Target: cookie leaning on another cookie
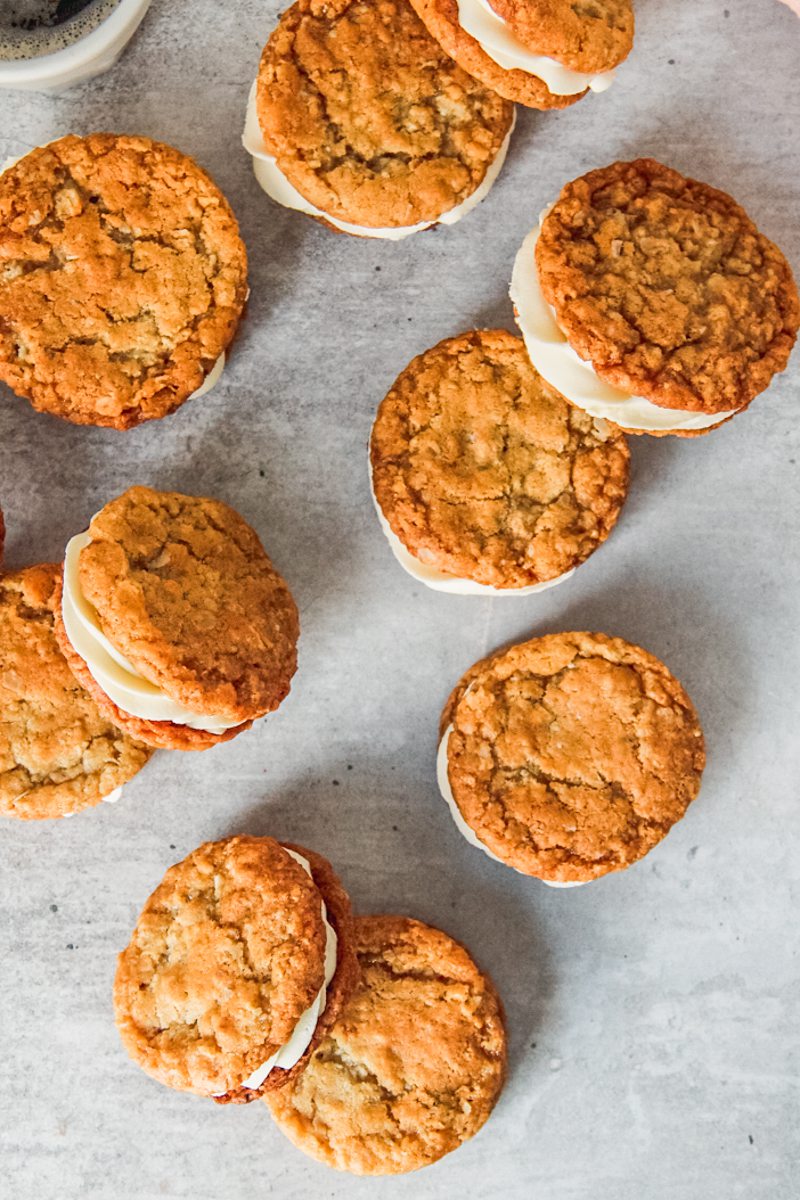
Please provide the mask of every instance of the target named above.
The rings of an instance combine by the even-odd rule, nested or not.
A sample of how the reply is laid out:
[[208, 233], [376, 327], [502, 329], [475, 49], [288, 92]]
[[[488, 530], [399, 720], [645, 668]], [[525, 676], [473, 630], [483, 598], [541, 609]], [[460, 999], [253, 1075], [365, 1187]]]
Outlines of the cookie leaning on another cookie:
[[191, 396], [205, 393], [217, 380], [243, 311], [247, 294], [247, 256], [231, 207], [206, 173], [190, 158], [170, 147], [139, 136], [94, 134], [84, 138], [69, 136], [26, 154], [0, 176], [0, 379], [39, 409], [76, 423], [126, 429], [172, 412]]
[[639, 647], [604, 634], [571, 632], [544, 636], [509, 648], [476, 664], [462, 677], [447, 702], [441, 718], [438, 775], [440, 790], [463, 837], [494, 859], [555, 886], [575, 886], [628, 867], [648, 853], [683, 815], [698, 793], [705, 762], [704, 742], [698, 717], [686, 692], [660, 661]]
[[473, 331], [445, 340], [411, 361], [379, 407], [371, 438], [373, 493], [379, 518], [397, 559], [410, 575], [436, 590], [467, 594], [525, 595], [560, 583], [591, 555], [613, 529], [628, 490], [629, 453], [625, 437], [607, 422], [598, 422], [572, 406], [542, 380], [528, 360], [522, 341], [502, 330]]
[[786, 259], [730, 196], [649, 159], [611, 164], [567, 185], [519, 250], [510, 291], [531, 361], [569, 400], [595, 416], [611, 420], [629, 432], [688, 435], [705, 433], [745, 409], [787, 364], [800, 324], [800, 298]]
[[288, 693], [297, 664], [298, 614], [286, 583], [274, 568], [254, 530], [233, 509], [217, 500], [134, 487], [104, 507], [92, 520], [88, 532], [72, 539], [66, 550], [63, 596], [57, 620], [58, 639], [74, 673], [113, 721], [151, 746], [197, 751], [233, 737], [279, 706]]
[[256, 176], [266, 192], [280, 204], [306, 212], [338, 230], [359, 236], [398, 239], [440, 222], [452, 223], [484, 197], [503, 163], [513, 122], [513, 106], [463, 72], [433, 40], [406, 0], [328, 0], [299, 0], [282, 16], [263, 53], [258, 78], [250, 98], [244, 144], [253, 157]]
[[362, 983], [312, 1055], [304, 1072], [265, 1099], [279, 1128], [303, 1152], [333, 1168], [361, 1175], [385, 1175], [409, 1172], [431, 1164], [475, 1135], [489, 1117], [503, 1086], [506, 1069], [506, 1041], [501, 1003], [493, 986], [462, 947], [444, 933], [409, 918], [394, 916], [357, 918], [355, 926]]
[[468, 72], [507, 99], [538, 109], [564, 108], [585, 96], [588, 90], [599, 92], [611, 87], [617, 66], [627, 57], [633, 45], [634, 17], [631, 0], [600, 0], [590, 5], [579, 6], [569, 0], [410, 0], [436, 41]]
[[59, 589], [60, 567], [48, 564], [32, 567], [0, 577], [0, 816], [29, 820], [68, 817], [84, 809], [118, 798], [119, 789], [144, 766], [152, 752], [109, 723], [71, 672], [59, 648], [54, 633], [54, 614]]
[[226, 1103], [246, 1103], [295, 1079], [345, 1004], [358, 979], [350, 902], [327, 860], [304, 847], [280, 844], [272, 838], [242, 836], [205, 844], [170, 869], [145, 905], [130, 942], [120, 956], [114, 986], [115, 1019], [126, 1051], [143, 1070], [164, 1085]]

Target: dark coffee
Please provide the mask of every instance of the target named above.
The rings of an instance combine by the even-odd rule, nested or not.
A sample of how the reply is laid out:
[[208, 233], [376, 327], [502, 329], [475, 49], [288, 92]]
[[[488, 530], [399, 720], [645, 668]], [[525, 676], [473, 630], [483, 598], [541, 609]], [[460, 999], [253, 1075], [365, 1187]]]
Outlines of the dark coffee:
[[98, 27], [118, 6], [119, 0], [0, 0], [0, 61], [25, 60], [53, 53], [75, 43]]

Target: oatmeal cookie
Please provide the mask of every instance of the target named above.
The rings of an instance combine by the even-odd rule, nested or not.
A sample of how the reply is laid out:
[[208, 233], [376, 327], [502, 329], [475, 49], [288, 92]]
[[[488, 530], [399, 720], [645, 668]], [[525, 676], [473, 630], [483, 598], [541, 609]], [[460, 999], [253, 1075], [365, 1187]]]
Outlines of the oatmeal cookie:
[[246, 251], [230, 206], [209, 177], [193, 160], [170, 147], [142, 137], [96, 133], [87, 137], [68, 136], [31, 152], [0, 176], [0, 379], [39, 409], [77, 423], [125, 429], [172, 412], [201, 387], [233, 339], [248, 295]]
[[776, 246], [761, 234], [742, 208], [728, 195], [647, 158], [595, 170], [566, 186], [543, 222], [535, 251], [541, 289], [571, 347], [609, 384], [664, 408], [711, 414], [743, 410], [786, 365], [800, 326], [800, 300], [788, 263]]
[[406, 0], [299, 0], [282, 17], [263, 53], [257, 87], [257, 112], [265, 147], [303, 198], [334, 219], [365, 227], [404, 227], [435, 221], [478, 189], [511, 128], [514, 107], [468, 75], [443, 53]]
[[[326, 859], [302, 847], [284, 846], [271, 838], [242, 836], [205, 844], [170, 869], [144, 907], [128, 947], [120, 955], [114, 988], [115, 1018], [125, 1049], [143, 1070], [167, 1086], [209, 1097], [221, 1103], [242, 1103], [288, 1083], [301, 1072], [318, 1042], [335, 1020], [358, 978], [352, 920], [348, 899]], [[306, 1050], [291, 1068], [274, 1067], [257, 1087], [242, 1086], [287, 1043], [325, 984], [326, 920], [337, 938], [336, 970], [328, 986], [323, 1010]], [[289, 851], [307, 860], [310, 872]]]
[[69, 816], [108, 798], [133, 777], [146, 763], [152, 752], [111, 725], [73, 675], [58, 647], [54, 633], [54, 614], [61, 570], [58, 565], [44, 564], [0, 577], [0, 816], [34, 820]]
[[521, 340], [502, 330], [473, 331], [446, 340], [412, 360], [381, 404], [372, 433], [371, 457], [375, 497], [392, 531], [415, 558], [437, 570], [498, 588], [523, 588], [557, 579], [584, 562], [612, 531], [627, 493], [630, 454], [623, 434], [568, 404], [531, 366]]
[[[71, 637], [65, 625], [66, 602], [57, 616], [58, 637], [70, 664], [102, 709], [148, 744], [177, 749], [201, 749], [238, 734], [254, 720], [276, 709], [286, 696], [297, 664], [298, 612], [287, 585], [274, 568], [254, 530], [234, 510], [217, 500], [134, 487], [104, 507], [92, 520], [72, 585], [71, 603], [86, 604], [92, 624], [89, 642], [76, 645], [74, 626]], [[146, 708], [137, 702], [138, 712], [130, 712], [98, 675], [93, 654], [104, 639], [139, 681]], [[149, 716], [150, 693], [180, 707], [170, 720]]]
[[451, 694], [441, 718], [440, 736], [446, 739], [447, 778], [452, 797], [466, 825], [493, 856], [524, 873], [555, 882], [585, 882], [627, 867], [647, 854], [683, 815], [698, 793], [706, 756], [699, 719], [684, 689], [659, 660], [642, 649], [620, 639], [592, 633], [563, 633], [537, 638], [494, 655], [470, 668]]
[[486, 1121], [499, 1097], [506, 1071], [506, 1042], [501, 1003], [491, 982], [459, 944], [445, 934], [413, 919], [395, 916], [357, 918], [356, 937], [363, 982], [315, 1052], [305, 1071], [285, 1088], [266, 1097], [270, 1110], [280, 1129], [300, 1150], [331, 1167], [360, 1175], [400, 1174], [431, 1164], [473, 1136]]

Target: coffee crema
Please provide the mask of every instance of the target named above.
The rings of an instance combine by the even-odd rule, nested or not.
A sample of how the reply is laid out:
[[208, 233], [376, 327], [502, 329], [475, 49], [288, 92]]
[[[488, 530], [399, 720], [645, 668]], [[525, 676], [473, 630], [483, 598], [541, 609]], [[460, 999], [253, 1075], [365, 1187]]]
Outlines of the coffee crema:
[[56, 53], [76, 43], [100, 26], [118, 7], [120, 0], [0, 0], [0, 61], [24, 61]]

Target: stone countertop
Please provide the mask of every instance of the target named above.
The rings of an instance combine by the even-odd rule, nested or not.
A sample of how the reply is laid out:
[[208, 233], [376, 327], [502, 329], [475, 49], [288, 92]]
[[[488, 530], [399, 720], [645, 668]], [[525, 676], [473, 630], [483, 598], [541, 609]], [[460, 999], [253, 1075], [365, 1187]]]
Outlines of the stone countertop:
[[[157, 0], [134, 43], [110, 76], [58, 97], [4, 93], [0, 101], [0, 156], [15, 155], [72, 130], [141, 132], [188, 151], [212, 172], [237, 211], [251, 255], [253, 292], [245, 324], [221, 386], [168, 419], [122, 435], [43, 418], [4, 391], [0, 411], [0, 502], [6, 511], [10, 565], [59, 558], [66, 540], [109, 498], [136, 482], [220, 496], [251, 520], [297, 596], [303, 621], [300, 674], [281, 712], [233, 742], [204, 755], [158, 754], [117, 806], [62, 822], [0, 827], [0, 1155], [13, 1200], [315, 1198], [469, 1200], [788, 1200], [798, 1194], [798, 792], [797, 679], [800, 674], [798, 358], [747, 414], [703, 440], [634, 439], [632, 495], [611, 541], [564, 587], [525, 599], [454, 598], [424, 590], [399, 570], [379, 529], [370, 501], [364, 450], [375, 407], [412, 356], [468, 326], [513, 326], [507, 289], [514, 253], [537, 214], [569, 178], [615, 159], [650, 154], [731, 192], [800, 268], [798, 92], [800, 21], [777, 0], [638, 0], [638, 45], [612, 90], [556, 115], [521, 111], [507, 166], [488, 200], [460, 224], [395, 244], [345, 238], [270, 203], [259, 190], [239, 141], [247, 92], [278, 7], [273, 0]], [[110, 993], [116, 955], [162, 871], [202, 841], [241, 831], [272, 834], [316, 847], [336, 863], [359, 911], [405, 912], [440, 926], [462, 940], [495, 978], [507, 1006], [511, 1039], [511, 1078], [493, 1118], [474, 1141], [430, 1169], [401, 1180], [361, 1181], [319, 1168], [282, 1139], [261, 1104], [226, 1109], [159, 1087], [129, 1063], [114, 1032]], [[460, 838], [436, 790], [434, 764], [438, 711], [452, 683], [477, 657], [507, 640], [564, 628], [600, 629], [639, 642], [664, 659], [690, 691], [705, 724], [710, 759], [701, 796], [667, 839], [636, 868], [583, 889], [556, 892], [490, 862]]]

